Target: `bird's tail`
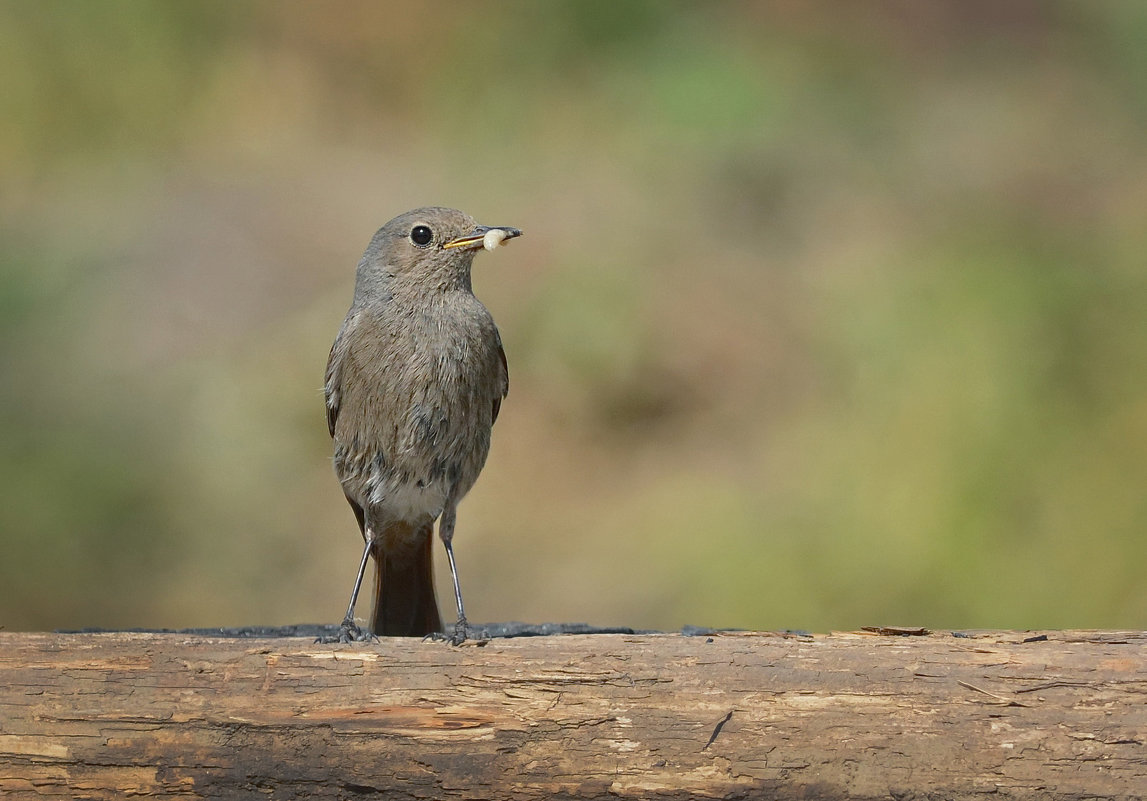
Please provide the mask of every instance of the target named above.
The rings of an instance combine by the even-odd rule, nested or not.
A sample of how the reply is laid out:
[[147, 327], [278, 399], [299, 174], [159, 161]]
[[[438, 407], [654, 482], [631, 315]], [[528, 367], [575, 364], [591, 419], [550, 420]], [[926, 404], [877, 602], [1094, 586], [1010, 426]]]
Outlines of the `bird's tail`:
[[[442, 631], [442, 623], [435, 594], [432, 555], [434, 542], [432, 521], [422, 526], [414, 527], [407, 524], [393, 524], [403, 527], [405, 531], [390, 530], [384, 533], [374, 554], [376, 570], [373, 609], [370, 624], [371, 632], [381, 636], [421, 636]], [[387, 547], [388, 541], [393, 544], [401, 543], [401, 547]]]

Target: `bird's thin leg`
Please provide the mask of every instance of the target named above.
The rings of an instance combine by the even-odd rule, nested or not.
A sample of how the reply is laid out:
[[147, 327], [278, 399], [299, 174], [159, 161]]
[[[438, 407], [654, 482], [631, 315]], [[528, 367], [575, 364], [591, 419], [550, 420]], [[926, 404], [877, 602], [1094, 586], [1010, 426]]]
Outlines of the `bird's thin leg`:
[[325, 643], [340, 642], [368, 641], [376, 638], [373, 634], [364, 632], [354, 623], [354, 614], [357, 601], [373, 545], [373, 532], [367, 528], [364, 533], [365, 544], [362, 556], [346, 614], [340, 626], [338, 634], [319, 637], [316, 641]]
[[456, 519], [456, 505], [450, 501], [443, 512], [439, 525], [439, 535], [444, 545], [446, 551], [452, 579], [458, 617], [454, 629], [453, 635], [450, 640], [453, 645], [460, 645], [468, 637], [468, 624], [465, 613], [452, 545], [452, 541]]
[[348, 621], [353, 622], [355, 609], [358, 597], [364, 577], [367, 564], [369, 560], [371, 551], [372, 543], [370, 538], [366, 538], [362, 556], [348, 606], [347, 612], [344, 618], [344, 623]]

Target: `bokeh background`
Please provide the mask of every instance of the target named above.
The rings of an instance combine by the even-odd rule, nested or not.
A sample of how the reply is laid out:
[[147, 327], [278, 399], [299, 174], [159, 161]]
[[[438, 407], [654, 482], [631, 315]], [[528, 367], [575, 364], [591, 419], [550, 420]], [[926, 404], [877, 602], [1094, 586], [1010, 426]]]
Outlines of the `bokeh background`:
[[424, 203], [458, 206], [485, 222], [521, 226], [527, 236], [477, 262], [474, 286], [502, 328], [512, 379], [485, 473], [461, 508], [457, 546], [470, 617], [678, 628], [683, 624], [824, 630], [893, 623], [948, 627], [1145, 627], [1147, 605], [1147, 3], [1110, 1], [800, 2], [72, 2], [5, 0], [0, 12], [0, 622], [10, 629], [338, 622], [360, 550], [359, 534], [332, 476], [320, 389], [327, 351], [350, 300], [354, 266], [374, 230], [393, 215]]

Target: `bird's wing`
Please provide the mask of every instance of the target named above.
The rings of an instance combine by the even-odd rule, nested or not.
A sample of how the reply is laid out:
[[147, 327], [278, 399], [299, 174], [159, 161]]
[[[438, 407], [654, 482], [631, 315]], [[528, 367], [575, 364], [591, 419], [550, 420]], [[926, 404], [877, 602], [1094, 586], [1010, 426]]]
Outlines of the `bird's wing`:
[[493, 401], [491, 425], [497, 420], [500, 410], [501, 402], [508, 394], [508, 367], [506, 357], [499, 336], [497, 350], [501, 367], [499, 376], [500, 382], [500, 388]]
[[346, 359], [351, 330], [354, 326], [354, 318], [349, 315], [344, 321], [336, 338], [331, 348], [325, 373], [324, 390], [329, 434], [334, 437], [337, 420], [341, 403], [343, 372], [343, 365]]

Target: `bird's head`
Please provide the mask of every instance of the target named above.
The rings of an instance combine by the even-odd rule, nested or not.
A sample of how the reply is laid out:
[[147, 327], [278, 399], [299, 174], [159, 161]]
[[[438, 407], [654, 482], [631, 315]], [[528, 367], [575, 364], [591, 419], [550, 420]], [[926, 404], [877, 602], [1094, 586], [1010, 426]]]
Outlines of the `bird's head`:
[[360, 292], [375, 287], [389, 294], [400, 286], [428, 291], [460, 285], [469, 288], [471, 266], [476, 252], [483, 248], [492, 250], [505, 241], [521, 235], [521, 231], [512, 227], [479, 225], [472, 217], [458, 210], [442, 207], [423, 207], [399, 215], [378, 230], [359, 265], [356, 299]]

